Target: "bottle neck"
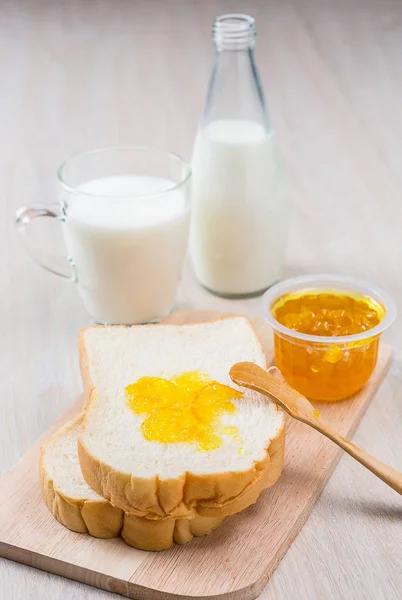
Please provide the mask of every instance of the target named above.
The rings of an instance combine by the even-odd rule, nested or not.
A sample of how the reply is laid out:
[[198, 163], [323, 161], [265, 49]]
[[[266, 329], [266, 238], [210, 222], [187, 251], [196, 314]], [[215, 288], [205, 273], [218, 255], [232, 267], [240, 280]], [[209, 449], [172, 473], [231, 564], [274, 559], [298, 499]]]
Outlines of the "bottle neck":
[[213, 40], [217, 51], [234, 52], [250, 50], [254, 48], [256, 40], [256, 32], [255, 21], [253, 17], [243, 14], [227, 14], [219, 17], [214, 21], [213, 28]]
[[230, 119], [245, 119], [260, 122], [269, 132], [270, 128], [269, 118], [266, 109], [263, 93], [254, 58], [254, 50], [256, 35], [256, 31], [254, 19], [246, 15], [235, 14], [233, 15], [224, 15], [216, 19], [213, 28], [213, 39], [216, 51], [215, 62], [210, 82], [203, 120], [204, 125], [213, 120]]

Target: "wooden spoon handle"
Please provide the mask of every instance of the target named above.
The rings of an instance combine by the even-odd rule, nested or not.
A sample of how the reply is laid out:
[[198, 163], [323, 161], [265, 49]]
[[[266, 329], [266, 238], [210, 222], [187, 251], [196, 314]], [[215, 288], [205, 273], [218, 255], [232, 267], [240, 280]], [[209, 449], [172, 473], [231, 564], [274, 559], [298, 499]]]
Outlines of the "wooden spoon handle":
[[397, 492], [402, 495], [402, 474], [366, 452], [331, 429], [321, 421], [318, 413], [307, 399], [289, 386], [278, 371], [268, 373], [253, 363], [236, 363], [230, 370], [230, 375], [233, 381], [239, 385], [250, 388], [268, 396], [288, 413], [292, 417], [312, 427], [324, 435], [335, 443]]
[[367, 452], [343, 437], [325, 425], [315, 422], [308, 423], [317, 430], [335, 443], [351, 456], [368, 469], [397, 492], [402, 495], [402, 473], [387, 465]]

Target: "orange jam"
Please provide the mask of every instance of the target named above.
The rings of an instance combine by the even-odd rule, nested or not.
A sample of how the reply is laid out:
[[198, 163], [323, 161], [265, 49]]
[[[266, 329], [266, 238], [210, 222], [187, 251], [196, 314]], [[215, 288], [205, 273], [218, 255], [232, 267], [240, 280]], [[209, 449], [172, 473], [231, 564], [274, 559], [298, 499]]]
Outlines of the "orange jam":
[[346, 398], [362, 388], [373, 372], [377, 359], [379, 340], [378, 336], [337, 343], [334, 339], [325, 339], [363, 333], [377, 326], [385, 315], [385, 309], [380, 303], [365, 295], [333, 290], [303, 290], [289, 293], [279, 298], [271, 307], [272, 314], [278, 322], [289, 329], [303, 334], [323, 337], [322, 342], [294, 337], [275, 331], [275, 352], [276, 364], [289, 384], [308, 398], [332, 402]]
[[144, 377], [126, 387], [127, 404], [135, 413], [147, 415], [141, 426], [143, 435], [147, 440], [165, 443], [186, 442], [197, 442], [199, 450], [213, 450], [219, 448], [222, 443], [221, 435], [230, 435], [239, 439], [237, 427], [231, 426], [222, 427], [218, 417], [224, 413], [234, 413], [237, 409], [231, 401], [235, 398], [240, 398], [242, 394], [228, 386], [219, 383], [198, 372], [187, 372], [169, 379], [154, 377]]

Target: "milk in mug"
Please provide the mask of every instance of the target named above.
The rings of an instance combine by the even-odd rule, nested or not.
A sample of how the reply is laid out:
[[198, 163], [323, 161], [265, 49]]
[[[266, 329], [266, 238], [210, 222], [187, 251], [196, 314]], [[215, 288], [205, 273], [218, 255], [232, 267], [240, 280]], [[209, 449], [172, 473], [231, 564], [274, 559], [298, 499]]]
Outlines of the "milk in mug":
[[68, 250], [76, 269], [79, 291], [87, 311], [98, 323], [133, 324], [153, 321], [170, 312], [174, 303], [186, 250], [189, 225], [189, 207], [184, 194], [172, 181], [159, 177], [132, 175], [118, 175], [90, 180], [78, 186], [75, 194], [69, 195], [64, 232]]

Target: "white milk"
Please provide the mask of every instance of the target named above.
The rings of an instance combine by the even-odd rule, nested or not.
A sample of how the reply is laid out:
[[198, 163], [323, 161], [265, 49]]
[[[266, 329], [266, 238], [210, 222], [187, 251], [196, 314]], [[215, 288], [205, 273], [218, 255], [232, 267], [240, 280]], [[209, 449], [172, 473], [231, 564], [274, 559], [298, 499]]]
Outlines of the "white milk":
[[288, 219], [288, 208], [285, 200], [281, 174], [277, 161], [274, 133], [267, 135], [263, 126], [256, 121], [234, 120], [216, 120], [200, 130], [195, 143], [192, 162], [193, 176], [192, 196], [193, 206], [191, 250], [196, 276], [203, 285], [211, 290], [224, 295], [236, 295], [249, 294], [263, 290], [281, 278], [283, 269]]
[[68, 196], [67, 222], [64, 227], [66, 242], [77, 271], [79, 290], [88, 313], [98, 322], [131, 324], [151, 321], [162, 317], [172, 309], [179, 281], [187, 243], [189, 219], [189, 210], [183, 193], [177, 190], [151, 198], [145, 198], [140, 195], [163, 192], [174, 187], [174, 183], [163, 178], [131, 175], [98, 178], [78, 186], [77, 194]]

